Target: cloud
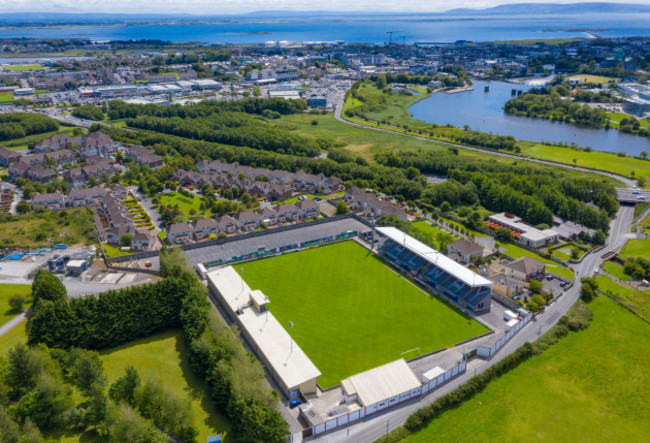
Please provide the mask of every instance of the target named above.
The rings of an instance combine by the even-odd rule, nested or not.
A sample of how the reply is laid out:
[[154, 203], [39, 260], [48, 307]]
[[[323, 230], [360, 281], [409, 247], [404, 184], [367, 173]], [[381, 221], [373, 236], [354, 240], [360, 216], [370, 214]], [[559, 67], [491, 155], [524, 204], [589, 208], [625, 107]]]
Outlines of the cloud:
[[[433, 12], [462, 7], [479, 8], [494, 6], [499, 4], [524, 2], [527, 0], [457, 0], [452, 2], [445, 0], [404, 0], [397, 2], [393, 0], [359, 0], [352, 2], [348, 0], [187, 0], [180, 1], [175, 0], [0, 0], [0, 12], [57, 12], [98, 13], [153, 13], [164, 14], [185, 13], [201, 15], [215, 15], [244, 13], [263, 10], [330, 11], [372, 11]], [[546, 0], [545, 3], [572, 3], [576, 0]], [[633, 0], [637, 3], [650, 3], [650, 0]]]

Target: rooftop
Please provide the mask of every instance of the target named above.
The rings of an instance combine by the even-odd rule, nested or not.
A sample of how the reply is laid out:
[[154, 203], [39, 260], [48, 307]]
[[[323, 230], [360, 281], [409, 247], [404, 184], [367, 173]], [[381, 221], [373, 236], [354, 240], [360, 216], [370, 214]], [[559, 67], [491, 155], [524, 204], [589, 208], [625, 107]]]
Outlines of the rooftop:
[[348, 395], [352, 395], [357, 394], [358, 401], [365, 407], [370, 406], [377, 403], [413, 389], [419, 388], [421, 383], [403, 358], [392, 362], [352, 376], [341, 381], [341, 385], [344, 391]]

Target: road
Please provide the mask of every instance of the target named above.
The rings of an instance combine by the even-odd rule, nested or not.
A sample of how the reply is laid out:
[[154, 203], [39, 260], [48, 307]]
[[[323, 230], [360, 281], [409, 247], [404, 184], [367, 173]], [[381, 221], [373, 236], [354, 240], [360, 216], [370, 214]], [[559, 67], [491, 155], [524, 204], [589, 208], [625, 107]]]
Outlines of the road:
[[[573, 286], [548, 306], [506, 344], [491, 360], [475, 359], [469, 362], [466, 372], [446, 385], [426, 396], [409, 402], [397, 408], [373, 415], [369, 418], [352, 426], [335, 431], [318, 438], [324, 442], [373, 442], [385, 435], [388, 430], [392, 430], [404, 424], [409, 415], [455, 389], [477, 374], [481, 373], [513, 352], [527, 342], [532, 342], [556, 324], [559, 320], [579, 298], [580, 283]], [[591, 276], [603, 260], [601, 256], [608, 252], [621, 249], [628, 237], [633, 218], [633, 207], [621, 206], [615, 217], [610, 223], [610, 230], [607, 246], [596, 253], [588, 253], [580, 263], [571, 266], [575, 273], [576, 281], [585, 276]], [[529, 159], [507, 154], [492, 153], [505, 157], [596, 173], [617, 179], [630, 188], [636, 184], [633, 180], [614, 174], [540, 160]], [[336, 106], [335, 117], [345, 123], [376, 130], [383, 130], [348, 122], [341, 117], [342, 102]], [[467, 149], [485, 152], [480, 149], [462, 146]], [[415, 137], [422, 140], [432, 141], [422, 137]]]
[[144, 194], [138, 191], [138, 186], [131, 186], [127, 189], [135, 196], [137, 196], [139, 204], [140, 204], [150, 218], [154, 225], [154, 229], [150, 232], [157, 236], [161, 230], [159, 226], [161, 222], [160, 220], [161, 218], [160, 214], [149, 198]]

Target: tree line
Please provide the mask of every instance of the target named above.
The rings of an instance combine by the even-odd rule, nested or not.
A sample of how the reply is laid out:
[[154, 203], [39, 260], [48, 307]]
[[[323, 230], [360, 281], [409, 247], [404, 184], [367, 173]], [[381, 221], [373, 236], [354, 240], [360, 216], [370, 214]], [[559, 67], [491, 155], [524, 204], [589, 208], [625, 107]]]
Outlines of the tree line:
[[22, 138], [31, 135], [49, 132], [58, 131], [60, 126], [57, 121], [47, 116], [38, 114], [15, 112], [17, 113], [0, 114], [0, 141]]
[[[229, 327], [217, 316], [206, 298], [206, 291], [187, 263], [187, 257], [179, 248], [161, 252], [161, 271], [164, 277], [161, 282], [109, 292], [83, 299], [68, 299], [65, 288], [55, 276], [44, 270], [38, 271], [33, 284], [33, 312], [28, 343], [33, 346], [49, 346], [57, 350], [100, 349], [149, 335], [159, 330], [181, 326], [189, 349], [191, 369], [208, 385], [210, 395], [230, 418], [235, 441], [248, 442], [284, 442], [289, 432], [288, 426], [279, 412], [275, 408], [279, 395], [269, 388], [266, 382], [262, 365], [242, 347], [236, 326]], [[129, 423], [144, 435], [152, 434], [141, 441], [168, 441], [170, 437], [183, 441], [194, 441], [195, 434], [182, 412], [189, 410], [178, 400], [161, 390], [158, 383], [141, 384], [135, 370], [127, 368], [127, 372], [110, 387], [109, 396], [115, 403], [122, 421]], [[155, 413], [166, 405], [175, 410], [176, 415]], [[156, 435], [161, 429], [164, 433], [161, 440]], [[151, 420], [156, 427], [150, 426], [147, 420]]]

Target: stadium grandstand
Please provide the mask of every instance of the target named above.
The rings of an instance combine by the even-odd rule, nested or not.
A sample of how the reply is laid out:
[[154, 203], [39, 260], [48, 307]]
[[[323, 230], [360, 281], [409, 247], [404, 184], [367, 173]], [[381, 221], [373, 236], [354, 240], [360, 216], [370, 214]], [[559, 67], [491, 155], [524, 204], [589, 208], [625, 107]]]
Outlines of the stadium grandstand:
[[380, 227], [376, 230], [385, 238], [380, 244], [379, 253], [394, 266], [411, 275], [421, 283], [434, 292], [450, 298], [461, 307], [477, 314], [489, 312], [491, 299], [492, 283], [484, 278], [439, 252], [429, 247], [394, 227]]

